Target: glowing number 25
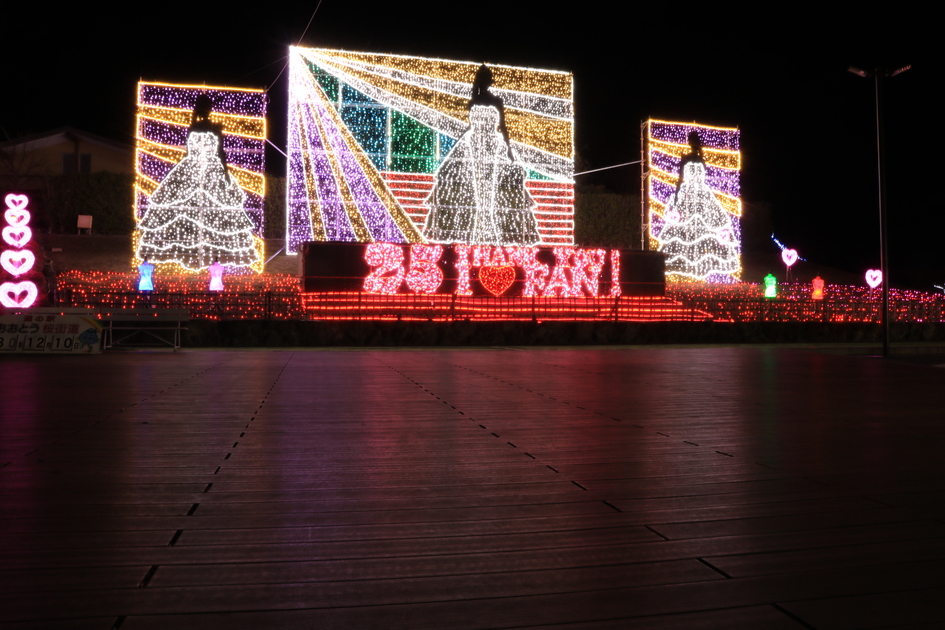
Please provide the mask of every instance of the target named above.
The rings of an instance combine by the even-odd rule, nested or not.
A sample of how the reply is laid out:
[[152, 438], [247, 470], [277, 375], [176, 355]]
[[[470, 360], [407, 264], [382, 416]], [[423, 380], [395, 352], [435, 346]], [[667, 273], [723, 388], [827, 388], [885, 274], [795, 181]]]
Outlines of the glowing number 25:
[[408, 288], [416, 293], [425, 294], [435, 293], [443, 281], [443, 273], [437, 265], [443, 253], [443, 248], [439, 245], [429, 245], [413, 244], [410, 248], [411, 255], [410, 266], [405, 278]]
[[[373, 268], [364, 281], [364, 290], [370, 293], [396, 294], [404, 278], [403, 257], [403, 251], [400, 245], [388, 243], [372, 243], [367, 246], [364, 260]], [[392, 272], [394, 275], [384, 275]]]
[[424, 294], [436, 292], [443, 280], [443, 274], [437, 265], [443, 253], [443, 248], [439, 245], [410, 245], [411, 258], [408, 271], [404, 269], [404, 253], [401, 245], [386, 243], [372, 243], [367, 246], [365, 253], [365, 261], [373, 268], [364, 281], [364, 290], [371, 293], [396, 294], [404, 280], [411, 291]]

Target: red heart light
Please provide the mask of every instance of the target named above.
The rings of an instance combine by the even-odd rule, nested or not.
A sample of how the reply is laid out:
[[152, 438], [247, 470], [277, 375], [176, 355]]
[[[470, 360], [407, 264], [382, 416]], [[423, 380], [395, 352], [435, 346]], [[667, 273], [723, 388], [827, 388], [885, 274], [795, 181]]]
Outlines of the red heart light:
[[501, 295], [506, 292], [513, 283], [515, 279], [515, 275], [514, 266], [485, 266], [480, 268], [479, 273], [479, 280], [483, 287], [496, 297]]

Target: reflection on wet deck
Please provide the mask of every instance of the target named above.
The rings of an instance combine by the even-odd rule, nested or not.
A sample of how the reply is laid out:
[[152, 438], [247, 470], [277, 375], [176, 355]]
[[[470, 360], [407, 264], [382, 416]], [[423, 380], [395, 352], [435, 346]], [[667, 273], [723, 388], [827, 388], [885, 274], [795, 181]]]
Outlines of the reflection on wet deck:
[[502, 628], [509, 627], [678, 628], [726, 627], [773, 628], [892, 627], [945, 621], [945, 483], [943, 457], [945, 422], [938, 400], [945, 372], [931, 367], [763, 348], [641, 349], [270, 351], [106, 354], [98, 357], [4, 356], [0, 361], [3, 396], [0, 425], [0, 586], [2, 627], [73, 628]]

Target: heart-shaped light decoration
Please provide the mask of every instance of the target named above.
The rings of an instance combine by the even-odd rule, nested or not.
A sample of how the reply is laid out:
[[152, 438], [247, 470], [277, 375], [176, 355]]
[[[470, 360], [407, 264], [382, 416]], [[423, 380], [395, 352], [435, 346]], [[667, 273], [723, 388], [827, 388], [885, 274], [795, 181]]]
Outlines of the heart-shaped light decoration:
[[789, 267], [793, 265], [798, 259], [798, 254], [796, 250], [792, 249], [783, 249], [781, 255], [783, 261], [785, 265]]
[[881, 270], [870, 269], [865, 273], [866, 281], [869, 286], [874, 289], [881, 284], [883, 279], [883, 275]]
[[479, 273], [479, 280], [484, 288], [497, 297], [506, 292], [515, 280], [515, 272], [513, 266], [485, 266], [480, 268]]
[[25, 226], [30, 220], [31, 216], [29, 211], [24, 209], [7, 209], [4, 214], [4, 216], [8, 224], [12, 226]]
[[0, 304], [9, 308], [25, 308], [31, 306], [36, 299], [38, 292], [35, 284], [27, 281], [16, 283], [8, 282], [0, 285]]
[[30, 228], [25, 226], [19, 227], [6, 226], [0, 232], [4, 241], [10, 245], [17, 247], [23, 247], [30, 241], [32, 234]]
[[665, 216], [665, 220], [667, 223], [676, 224], [681, 220], [681, 215], [676, 209], [672, 209], [667, 212]]
[[27, 250], [18, 251], [10, 250], [5, 250], [0, 255], [0, 264], [6, 271], [14, 276], [19, 276], [31, 270], [35, 261], [35, 256], [31, 251]]
[[28, 202], [28, 198], [27, 195], [11, 193], [6, 195], [5, 202], [8, 209], [25, 209]]
[[719, 230], [717, 234], [717, 238], [720, 243], [724, 245], [731, 243], [732, 234], [730, 228], [724, 228]]

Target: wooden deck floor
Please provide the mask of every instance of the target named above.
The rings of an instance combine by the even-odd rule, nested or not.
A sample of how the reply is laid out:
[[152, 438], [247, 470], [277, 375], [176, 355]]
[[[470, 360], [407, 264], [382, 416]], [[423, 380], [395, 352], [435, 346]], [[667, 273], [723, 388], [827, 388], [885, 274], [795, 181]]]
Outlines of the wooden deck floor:
[[0, 628], [451, 628], [940, 628], [945, 618], [945, 420], [941, 405], [945, 371], [932, 367], [773, 349], [652, 349], [269, 351], [106, 354], [98, 357], [2, 356], [0, 428]]

